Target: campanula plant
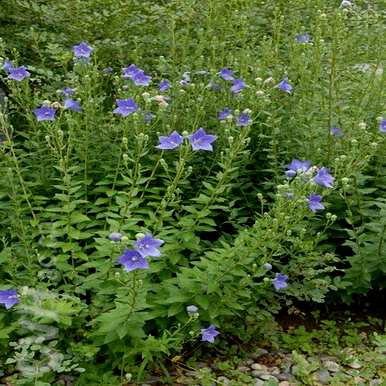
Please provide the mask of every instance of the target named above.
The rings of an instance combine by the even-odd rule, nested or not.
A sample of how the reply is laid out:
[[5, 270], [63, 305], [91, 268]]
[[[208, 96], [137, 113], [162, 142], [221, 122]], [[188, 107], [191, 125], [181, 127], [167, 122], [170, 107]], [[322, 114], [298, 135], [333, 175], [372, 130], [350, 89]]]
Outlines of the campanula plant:
[[[80, 17], [54, 0], [49, 8], [24, 4], [23, 11], [4, 3], [12, 21], [32, 19], [37, 26], [31, 29], [15, 25], [15, 34], [0, 26], [7, 39], [0, 41], [0, 68], [3, 94], [0, 89], [0, 241], [0, 330], [0, 366], [10, 383], [56, 384], [67, 380], [81, 385], [145, 382], [152, 370], [164, 369], [162, 381], [169, 384], [167, 364], [190, 347], [205, 351], [212, 346], [223, 348], [236, 338], [246, 342], [255, 337], [272, 336], [276, 314], [291, 311], [301, 302], [320, 303], [332, 296], [350, 297], [383, 284], [385, 236], [384, 211], [385, 122], [383, 77], [377, 4], [370, 12], [357, 6], [342, 7], [305, 1], [302, 8], [293, 0], [274, 6], [246, 1], [242, 10], [234, 4], [215, 1], [206, 7], [181, 2], [178, 13], [171, 4], [139, 3], [135, 13], [115, 2], [75, 1]], [[46, 27], [55, 19], [55, 33]], [[89, 9], [97, 9], [89, 19]]]

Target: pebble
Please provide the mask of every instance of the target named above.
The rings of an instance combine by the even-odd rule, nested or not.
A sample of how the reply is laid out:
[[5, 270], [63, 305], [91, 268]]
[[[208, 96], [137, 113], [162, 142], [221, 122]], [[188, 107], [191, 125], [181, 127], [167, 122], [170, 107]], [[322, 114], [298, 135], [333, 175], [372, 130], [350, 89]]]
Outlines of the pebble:
[[277, 378], [271, 375], [268, 374], [264, 374], [259, 377], [259, 378], [265, 381], [269, 381], [271, 380], [273, 381], [277, 381]]
[[229, 385], [231, 381], [226, 377], [225, 376], [221, 376], [217, 378], [218, 383], [221, 385]]
[[272, 367], [270, 368], [269, 369], [270, 373], [273, 375], [278, 376], [276, 375], [280, 374], [280, 371], [278, 367]]
[[376, 379], [372, 379], [369, 384], [369, 386], [377, 386], [382, 384], [382, 380], [378, 378], [374, 378]]
[[268, 370], [267, 366], [259, 364], [260, 363], [253, 363], [251, 366], [251, 367], [253, 370], [257, 370], [261, 371], [268, 372]]
[[265, 382], [263, 380], [257, 379], [255, 381], [255, 386], [264, 386], [265, 384]]
[[266, 374], [266, 372], [258, 370], [252, 370], [251, 375], [256, 378], [261, 377], [261, 376]]
[[176, 379], [177, 382], [184, 385], [192, 385], [194, 382], [193, 378], [189, 377], [181, 376]]
[[263, 355], [267, 355], [269, 352], [267, 350], [263, 349], [257, 349], [255, 353], [250, 354], [250, 358], [255, 359], [257, 359]]
[[336, 372], [340, 371], [340, 365], [333, 361], [328, 360], [324, 362], [324, 365], [327, 370], [331, 372]]
[[244, 373], [247, 372], [251, 371], [250, 370], [250, 368], [246, 366], [241, 365], [237, 367], [237, 370]]
[[290, 383], [287, 381], [281, 381], [283, 382], [279, 382], [279, 386], [290, 386]]
[[323, 385], [325, 385], [329, 384], [330, 380], [330, 375], [329, 371], [325, 370], [321, 370], [314, 374], [314, 380], [318, 382]]
[[254, 360], [252, 359], [248, 359], [244, 362], [246, 363], [244, 364], [249, 366], [253, 364], [254, 362]]
[[281, 381], [288, 381], [290, 378], [290, 374], [284, 373], [280, 373], [276, 375], [275, 375], [278, 380]]
[[363, 366], [362, 365], [359, 361], [355, 360], [352, 363], [348, 364], [348, 366], [354, 369], [359, 369]]
[[319, 355], [320, 360], [325, 361], [336, 361], [337, 359], [336, 357], [328, 355], [322, 354]]

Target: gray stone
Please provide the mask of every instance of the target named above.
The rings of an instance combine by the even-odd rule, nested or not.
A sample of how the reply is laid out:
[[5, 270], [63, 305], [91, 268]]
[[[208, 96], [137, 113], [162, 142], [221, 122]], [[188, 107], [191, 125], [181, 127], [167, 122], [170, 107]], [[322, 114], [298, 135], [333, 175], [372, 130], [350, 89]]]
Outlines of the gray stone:
[[330, 361], [336, 361], [337, 359], [336, 357], [324, 354], [320, 354], [319, 356], [320, 360], [325, 361], [329, 360]]
[[264, 371], [256, 370], [252, 370], [251, 375], [256, 378], [260, 377], [261, 375], [265, 375], [268, 374]]
[[265, 384], [265, 382], [263, 380], [257, 379], [255, 381], [255, 386], [264, 386]]
[[287, 373], [280, 373], [276, 375], [275, 375], [278, 380], [281, 381], [288, 381], [291, 377], [291, 375]]
[[283, 382], [279, 382], [279, 386], [290, 386], [290, 383], [287, 381], [281, 381]]
[[263, 355], [267, 355], [269, 352], [267, 350], [259, 348], [255, 352], [250, 354], [250, 358], [254, 359], [258, 359], [259, 357]]
[[382, 384], [382, 380], [378, 378], [375, 378], [371, 380], [369, 384], [369, 386], [378, 386]]
[[255, 370], [267, 372], [269, 372], [268, 368], [267, 367], [267, 366], [257, 363], [253, 363], [251, 366], [252, 369]]
[[353, 362], [348, 364], [348, 366], [354, 369], [359, 369], [363, 366], [362, 365], [358, 360], [354, 360]]
[[337, 372], [341, 370], [340, 365], [333, 361], [328, 360], [323, 362], [324, 366], [328, 371], [333, 372]]
[[272, 367], [267, 369], [269, 370], [271, 374], [276, 376], [281, 373], [280, 372], [280, 371], [278, 367]]
[[250, 371], [250, 368], [246, 366], [241, 365], [237, 367], [237, 370], [241, 372], [245, 373]]
[[315, 375], [314, 379], [318, 382], [323, 385], [325, 385], [329, 384], [331, 376], [330, 375], [329, 371], [325, 370], [319, 370]]
[[231, 381], [226, 377], [225, 376], [221, 376], [217, 378], [217, 380], [220, 386], [221, 385], [229, 385]]
[[245, 366], [246, 365], [250, 366], [251, 365], [254, 363], [253, 359], [249, 359], [245, 360], [244, 364], [245, 362]]
[[259, 377], [259, 378], [265, 381], [269, 381], [271, 380], [273, 381], [277, 381], [277, 378], [271, 375], [268, 374], [264, 374]]

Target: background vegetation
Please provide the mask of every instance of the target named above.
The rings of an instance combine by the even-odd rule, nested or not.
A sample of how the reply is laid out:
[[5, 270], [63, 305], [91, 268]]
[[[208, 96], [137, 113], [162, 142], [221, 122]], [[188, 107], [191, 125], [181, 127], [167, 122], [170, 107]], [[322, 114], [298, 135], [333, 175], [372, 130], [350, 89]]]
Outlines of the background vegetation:
[[[385, 134], [380, 128], [385, 111], [385, 12], [380, 1], [359, 1], [344, 7], [337, 1], [280, 0], [276, 1], [112, 1], [106, 0], [36, 1], [17, 0], [0, 3], [1, 58], [26, 67], [31, 75], [19, 83], [2, 70], [2, 83], [6, 93], [1, 114], [0, 194], [1, 290], [17, 289], [20, 302], [14, 308], [0, 310], [0, 369], [17, 385], [56, 385], [60, 374], [75, 374], [79, 385], [121, 385], [128, 373], [139, 380], [155, 368], [164, 368], [165, 358], [174, 356], [187, 344], [197, 344], [202, 329], [214, 324], [220, 333], [215, 342], [231, 335], [245, 341], [257, 336], [271, 336], [279, 310], [294, 311], [298, 302], [321, 303], [335, 298], [349, 303], [356, 295], [384, 289], [386, 276], [386, 209]], [[148, 258], [150, 269], [125, 272], [116, 261], [142, 232], [164, 240], [158, 260]], [[191, 150], [187, 136], [201, 127], [216, 137], [212, 152]], [[152, 76], [152, 83], [144, 88], [122, 77], [122, 69], [133, 63]], [[177, 150], [157, 150], [160, 135], [167, 136], [175, 130], [186, 138]], [[113, 114], [116, 99], [133, 98], [140, 108], [125, 118]], [[232, 83], [221, 78], [219, 70], [229, 68], [248, 85], [238, 95], [229, 91]], [[313, 168], [290, 179], [285, 172], [292, 159], [311, 160]], [[63, 87], [71, 87], [82, 107], [81, 113], [64, 108]], [[313, 183], [313, 178], [321, 167], [327, 167], [335, 178], [331, 189]], [[76, 60], [71, 47], [85, 40], [93, 49], [90, 61]], [[45, 104], [57, 109], [55, 121], [37, 121], [33, 110]], [[325, 210], [314, 213], [307, 204], [310, 194], [321, 194]], [[288, 275], [288, 287], [277, 291], [273, 285], [276, 273]], [[251, 123], [241, 127], [235, 120], [243, 111], [251, 117]], [[220, 122], [217, 115], [226, 107], [233, 110], [232, 116]], [[162, 79], [170, 80], [170, 89], [162, 94], [157, 86]], [[109, 239], [110, 232], [120, 232], [124, 237], [117, 243]], [[287, 76], [292, 92], [282, 91], [280, 83]], [[298, 34], [309, 33], [310, 41], [298, 43]], [[189, 305], [196, 305], [199, 315], [186, 312]], [[333, 135], [331, 128], [340, 127], [342, 135]]]

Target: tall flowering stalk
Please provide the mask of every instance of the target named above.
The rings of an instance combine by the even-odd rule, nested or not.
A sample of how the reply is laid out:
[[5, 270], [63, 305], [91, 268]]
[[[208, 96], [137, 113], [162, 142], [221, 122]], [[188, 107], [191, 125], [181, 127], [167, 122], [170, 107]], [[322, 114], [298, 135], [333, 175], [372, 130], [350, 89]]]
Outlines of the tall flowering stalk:
[[170, 185], [167, 187], [166, 192], [159, 205], [155, 213], [158, 218], [156, 223], [153, 228], [154, 232], [157, 232], [162, 226], [163, 219], [163, 215], [166, 209], [173, 199], [177, 188], [183, 176], [185, 171], [185, 167], [191, 153], [189, 145], [186, 143], [181, 145], [179, 152], [179, 159], [177, 162], [175, 175]]

